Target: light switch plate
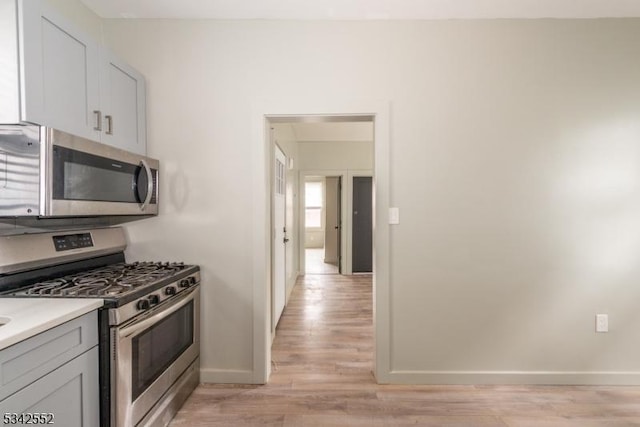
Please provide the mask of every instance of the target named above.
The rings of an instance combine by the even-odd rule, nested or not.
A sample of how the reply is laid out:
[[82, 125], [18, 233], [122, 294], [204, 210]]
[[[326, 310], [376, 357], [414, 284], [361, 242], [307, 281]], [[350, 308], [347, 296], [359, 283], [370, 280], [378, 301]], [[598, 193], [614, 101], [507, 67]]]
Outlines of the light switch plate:
[[608, 326], [608, 315], [606, 314], [596, 314], [596, 332], [608, 332], [609, 327]]
[[389, 224], [394, 225], [399, 224], [400, 220], [399, 215], [399, 208], [395, 207], [391, 207], [390, 209], [389, 207]]

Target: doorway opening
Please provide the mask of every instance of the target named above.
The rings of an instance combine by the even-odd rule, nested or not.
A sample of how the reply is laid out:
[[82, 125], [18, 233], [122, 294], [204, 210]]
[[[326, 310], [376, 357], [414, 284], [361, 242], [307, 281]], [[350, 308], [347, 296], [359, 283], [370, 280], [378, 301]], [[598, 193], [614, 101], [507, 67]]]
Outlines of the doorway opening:
[[[284, 369], [298, 369], [287, 360], [291, 355], [281, 342], [291, 330], [298, 328], [300, 309], [319, 322], [328, 322], [327, 315], [337, 307], [346, 307], [349, 303], [355, 313], [373, 313], [372, 298], [353, 298], [353, 294], [372, 295], [372, 277], [355, 280], [330, 278], [357, 273], [372, 273], [373, 269], [373, 202], [374, 126], [373, 117], [352, 121], [336, 121], [334, 117], [315, 121], [269, 121], [272, 148], [271, 197], [271, 272], [272, 352], [274, 362]], [[298, 246], [297, 258], [289, 259], [286, 254]], [[301, 338], [298, 357], [304, 357], [305, 347]], [[300, 298], [300, 292], [312, 292], [315, 298]], [[373, 328], [371, 318], [365, 315], [361, 321], [370, 320], [366, 327]], [[371, 363], [374, 357], [372, 352], [364, 358]], [[296, 309], [286, 310], [291, 299]], [[370, 342], [362, 348], [372, 348], [374, 343]]]
[[305, 261], [304, 274], [342, 274], [341, 253], [342, 215], [341, 211], [342, 201], [341, 189], [342, 185], [342, 176], [305, 176], [304, 181], [304, 257]]
[[[373, 206], [373, 252], [372, 275], [368, 280], [373, 291], [384, 301], [388, 301], [388, 228], [381, 226], [387, 221], [388, 199], [388, 144], [389, 112], [387, 103], [370, 103], [358, 104], [348, 103], [344, 113], [331, 113], [335, 108], [324, 106], [314, 110], [324, 112], [320, 114], [306, 113], [292, 114], [293, 111], [308, 111], [308, 107], [287, 109], [278, 104], [272, 108], [263, 105], [257, 106], [253, 130], [256, 149], [253, 153], [255, 194], [254, 235], [253, 267], [254, 283], [254, 369], [252, 374], [254, 383], [265, 383], [268, 379], [272, 368], [271, 349], [275, 330], [272, 316], [273, 255], [275, 240], [273, 217], [273, 201], [274, 177], [275, 143], [284, 150], [285, 158], [285, 179], [286, 209], [284, 233], [289, 246], [285, 246], [286, 276], [284, 319], [287, 312], [286, 306], [297, 277], [305, 273], [305, 255], [303, 226], [305, 215], [303, 176], [318, 176], [326, 178], [340, 177], [342, 182], [340, 235], [337, 239], [340, 252], [337, 263], [343, 274], [351, 275], [352, 236], [350, 227], [352, 200], [351, 188], [354, 176], [372, 176]], [[265, 138], [271, 130], [281, 124], [328, 124], [345, 125], [356, 122], [366, 122], [375, 134], [375, 142], [369, 141], [371, 164], [367, 167], [355, 167], [343, 164], [324, 166], [317, 164], [328, 160], [340, 162], [349, 159], [361, 160], [367, 157], [355, 156], [327, 155], [321, 140], [303, 142], [304, 147], [301, 151], [310, 152], [311, 156], [292, 155], [288, 152], [292, 147], [278, 137], [279, 133], [275, 131], [275, 137]], [[385, 375], [388, 371], [388, 330], [376, 328], [374, 347], [375, 359], [374, 372]], [[388, 319], [388, 308], [376, 302], [376, 318]], [[304, 125], [293, 133], [297, 140], [304, 139]], [[316, 165], [305, 164], [306, 159], [312, 159], [311, 163]]]

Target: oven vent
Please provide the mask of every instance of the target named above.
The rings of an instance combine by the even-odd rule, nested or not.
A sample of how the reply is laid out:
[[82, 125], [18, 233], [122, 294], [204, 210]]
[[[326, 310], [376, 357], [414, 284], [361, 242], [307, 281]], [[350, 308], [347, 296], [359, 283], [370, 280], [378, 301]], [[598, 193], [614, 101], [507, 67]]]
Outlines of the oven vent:
[[111, 347], [111, 353], [112, 361], [116, 362], [117, 356], [117, 348], [116, 350], [117, 344], [117, 338], [118, 340], [117, 334], [117, 330], [112, 328], [111, 333], [111, 342], [113, 344], [109, 347]]

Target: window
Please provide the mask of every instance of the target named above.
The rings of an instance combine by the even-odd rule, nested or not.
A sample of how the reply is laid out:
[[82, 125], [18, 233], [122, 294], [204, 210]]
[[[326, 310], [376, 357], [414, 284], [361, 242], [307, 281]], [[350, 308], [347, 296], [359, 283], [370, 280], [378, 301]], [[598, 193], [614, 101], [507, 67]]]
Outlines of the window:
[[322, 228], [322, 216], [323, 182], [305, 182], [305, 228]]

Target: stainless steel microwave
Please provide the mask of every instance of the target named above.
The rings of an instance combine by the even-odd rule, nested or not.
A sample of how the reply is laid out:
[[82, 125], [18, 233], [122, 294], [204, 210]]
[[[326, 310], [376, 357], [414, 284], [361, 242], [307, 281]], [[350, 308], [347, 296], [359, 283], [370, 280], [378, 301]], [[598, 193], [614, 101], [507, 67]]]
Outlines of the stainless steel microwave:
[[50, 128], [38, 126], [0, 126], [0, 217], [12, 217], [33, 216], [47, 218], [128, 215], [158, 215], [158, 184], [159, 162], [153, 159], [72, 135]]

